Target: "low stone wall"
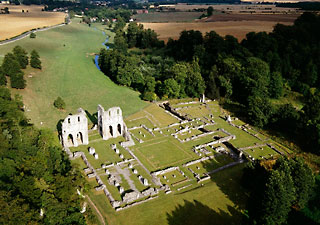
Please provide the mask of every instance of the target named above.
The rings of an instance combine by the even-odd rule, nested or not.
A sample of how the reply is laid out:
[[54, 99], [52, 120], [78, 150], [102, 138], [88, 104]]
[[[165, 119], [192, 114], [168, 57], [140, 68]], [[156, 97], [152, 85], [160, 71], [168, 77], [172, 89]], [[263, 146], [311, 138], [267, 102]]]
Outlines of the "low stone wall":
[[206, 157], [205, 157], [195, 160], [189, 162], [183, 165], [185, 167], [187, 167], [194, 164], [204, 161], [211, 159], [215, 158], [213, 157], [215, 156], [208, 156]]

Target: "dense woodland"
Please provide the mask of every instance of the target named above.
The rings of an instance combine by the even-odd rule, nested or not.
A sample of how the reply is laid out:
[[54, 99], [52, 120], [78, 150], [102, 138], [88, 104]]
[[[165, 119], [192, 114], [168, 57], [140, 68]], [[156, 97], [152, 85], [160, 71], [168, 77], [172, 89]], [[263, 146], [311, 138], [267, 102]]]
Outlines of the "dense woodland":
[[[0, 86], [0, 207], [0, 224], [86, 224], [85, 216], [89, 214], [81, 214], [81, 198], [77, 193], [77, 189], [82, 191], [85, 186], [85, 181], [80, 172], [76, 167], [72, 166], [69, 160], [50, 130], [39, 130], [33, 127], [28, 121], [23, 112], [23, 104], [19, 95], [12, 98], [8, 88]], [[88, 218], [93, 218], [90, 214]]]
[[[255, 126], [280, 131], [299, 145], [305, 150], [320, 154], [320, 29], [320, 16], [310, 13], [304, 13], [295, 21], [294, 26], [276, 25], [272, 33], [248, 33], [246, 38], [240, 43], [232, 36], [221, 37], [216, 32], [212, 31], [203, 35], [198, 31], [191, 30], [182, 32], [178, 40], [169, 40], [167, 44], [157, 39], [157, 34], [153, 31], [131, 22], [125, 31], [124, 25], [115, 27], [116, 36], [114, 50], [101, 50], [99, 60], [100, 67], [104, 73], [117, 83], [140, 91], [143, 99], [151, 101], [159, 99], [191, 97], [198, 97], [204, 92], [210, 99], [220, 99], [224, 105]], [[304, 108], [297, 108], [290, 104], [273, 104], [274, 100], [283, 97], [287, 97], [288, 93], [300, 93]]]

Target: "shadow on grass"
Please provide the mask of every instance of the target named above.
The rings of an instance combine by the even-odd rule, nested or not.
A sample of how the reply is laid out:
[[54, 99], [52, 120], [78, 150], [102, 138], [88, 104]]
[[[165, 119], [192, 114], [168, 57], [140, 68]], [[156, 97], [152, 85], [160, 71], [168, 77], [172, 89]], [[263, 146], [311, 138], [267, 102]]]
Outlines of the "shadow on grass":
[[220, 225], [227, 224], [225, 225], [235, 224], [239, 224], [233, 217], [240, 213], [232, 207], [228, 206], [227, 207], [230, 214], [224, 211], [220, 210], [217, 212], [202, 203], [195, 200], [192, 202], [185, 200], [183, 205], [178, 205], [172, 213], [167, 213], [167, 221], [169, 225], [211, 225], [215, 224]]
[[90, 121], [94, 124], [97, 124], [98, 120], [97, 119], [97, 112], [93, 114], [90, 114], [86, 109], [85, 112]]
[[[243, 169], [245, 165], [246, 164], [237, 164], [237, 165], [227, 168], [210, 175], [212, 181], [216, 183], [216, 184], [223, 193], [235, 204], [237, 209], [242, 210], [246, 209], [246, 203], [248, 198], [248, 194], [246, 190], [241, 184], [241, 182], [243, 174]], [[211, 171], [213, 166], [211, 164], [215, 162], [210, 160], [209, 162], [203, 162], [202, 164], [204, 168], [208, 171]]]
[[62, 131], [62, 122], [65, 120], [61, 119], [60, 119], [57, 124], [56, 127], [57, 130], [60, 135]]

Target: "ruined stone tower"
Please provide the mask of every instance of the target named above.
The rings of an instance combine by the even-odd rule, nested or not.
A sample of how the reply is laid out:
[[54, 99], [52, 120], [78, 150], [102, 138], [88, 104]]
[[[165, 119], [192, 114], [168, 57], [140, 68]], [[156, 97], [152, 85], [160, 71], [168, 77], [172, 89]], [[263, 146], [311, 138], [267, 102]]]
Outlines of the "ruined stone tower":
[[113, 107], [109, 109], [106, 112], [104, 109], [101, 105], [98, 105], [98, 130], [104, 140], [108, 140], [109, 138], [113, 138], [121, 136], [125, 136], [123, 135], [128, 132], [123, 120], [122, 114], [122, 110], [118, 107]]
[[86, 145], [89, 143], [88, 136], [88, 122], [85, 111], [81, 108], [78, 108], [78, 113], [74, 115], [70, 115], [66, 117], [62, 124], [62, 143], [64, 147], [76, 147], [79, 145]]

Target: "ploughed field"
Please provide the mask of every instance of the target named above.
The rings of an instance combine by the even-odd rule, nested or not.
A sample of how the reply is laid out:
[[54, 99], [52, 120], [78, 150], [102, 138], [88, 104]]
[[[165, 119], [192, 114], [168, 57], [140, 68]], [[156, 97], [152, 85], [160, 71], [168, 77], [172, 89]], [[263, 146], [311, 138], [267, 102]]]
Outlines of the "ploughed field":
[[[1, 29], [0, 36], [0, 40], [8, 39], [14, 37], [32, 29], [41, 28], [54, 25], [64, 23], [66, 14], [62, 12], [48, 12], [42, 11], [43, 6], [39, 6], [33, 5], [29, 6], [23, 5], [15, 6], [17, 5], [0, 5], [0, 8], [8, 7], [10, 14], [0, 14], [0, 25]], [[21, 11], [24, 10], [24, 13]]]
[[259, 21], [263, 22], [268, 21], [283, 23], [284, 22], [289, 22], [293, 23], [295, 20], [300, 14], [236, 14], [230, 13], [232, 14], [215, 14], [203, 20], [203, 21], [208, 22], [229, 21]]

